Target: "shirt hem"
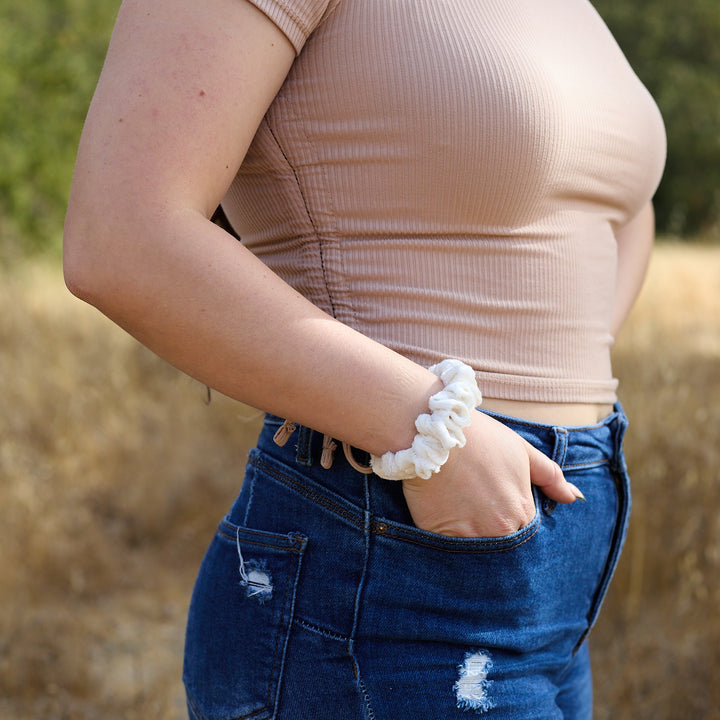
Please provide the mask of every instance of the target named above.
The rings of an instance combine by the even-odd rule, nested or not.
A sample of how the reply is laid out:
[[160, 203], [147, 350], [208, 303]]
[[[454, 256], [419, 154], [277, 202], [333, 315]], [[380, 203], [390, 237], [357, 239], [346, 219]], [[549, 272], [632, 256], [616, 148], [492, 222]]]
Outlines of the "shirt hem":
[[498, 399], [529, 402], [616, 404], [617, 398], [618, 379], [613, 378], [606, 380], [590, 380], [537, 377], [523, 377], [476, 370], [475, 374], [478, 385], [484, 396]]

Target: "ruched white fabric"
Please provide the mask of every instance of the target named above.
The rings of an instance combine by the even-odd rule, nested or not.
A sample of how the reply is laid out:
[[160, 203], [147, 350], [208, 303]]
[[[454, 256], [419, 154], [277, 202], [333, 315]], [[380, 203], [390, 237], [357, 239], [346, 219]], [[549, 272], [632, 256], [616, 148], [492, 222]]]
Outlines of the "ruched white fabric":
[[414, 423], [418, 432], [410, 448], [397, 452], [387, 452], [381, 456], [371, 455], [371, 466], [376, 475], [389, 480], [402, 480], [417, 477], [428, 479], [446, 463], [451, 450], [456, 447], [463, 447], [466, 442], [463, 429], [470, 424], [472, 410], [483, 401], [472, 368], [458, 360], [446, 359], [429, 369], [443, 381], [444, 389], [430, 397], [428, 404], [431, 413], [421, 414]]

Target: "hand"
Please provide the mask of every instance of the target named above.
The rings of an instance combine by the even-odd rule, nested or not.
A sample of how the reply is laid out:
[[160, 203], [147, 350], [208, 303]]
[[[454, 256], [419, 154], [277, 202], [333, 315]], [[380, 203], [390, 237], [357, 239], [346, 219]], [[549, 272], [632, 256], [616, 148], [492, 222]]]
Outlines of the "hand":
[[478, 411], [474, 411], [471, 425], [465, 429], [466, 446], [452, 450], [448, 460], [438, 473], [427, 480], [416, 478], [403, 481], [404, 495], [415, 524], [420, 528], [438, 534], [457, 537], [500, 537], [513, 533], [531, 522], [535, 514], [535, 505], [531, 485], [538, 485], [549, 499], [568, 504], [583, 497], [579, 490], [565, 479], [559, 466], [503, 424]]

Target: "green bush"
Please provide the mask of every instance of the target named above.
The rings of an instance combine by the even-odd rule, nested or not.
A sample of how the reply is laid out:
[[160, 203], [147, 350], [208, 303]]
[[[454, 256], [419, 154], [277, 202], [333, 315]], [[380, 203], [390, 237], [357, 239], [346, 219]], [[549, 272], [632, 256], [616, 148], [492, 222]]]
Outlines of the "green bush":
[[31, 251], [58, 244], [81, 128], [102, 64], [114, 19], [120, 0], [0, 0], [0, 45], [4, 50], [4, 61], [0, 66], [0, 224], [4, 245], [14, 242]]
[[664, 116], [668, 137], [668, 154], [665, 174], [655, 199], [658, 228], [665, 233], [683, 236], [720, 231], [720, 81], [720, 11], [716, 0], [650, 0], [631, 2], [612, 0], [593, 0], [594, 5], [605, 20], [637, 73], [654, 96]]

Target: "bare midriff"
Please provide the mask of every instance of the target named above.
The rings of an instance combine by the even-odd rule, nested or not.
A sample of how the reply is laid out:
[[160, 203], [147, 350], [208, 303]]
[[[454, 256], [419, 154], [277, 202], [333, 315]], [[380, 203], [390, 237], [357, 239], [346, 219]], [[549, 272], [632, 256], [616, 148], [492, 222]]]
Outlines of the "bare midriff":
[[544, 424], [560, 426], [585, 426], [595, 424], [613, 412], [613, 406], [609, 404], [559, 403], [531, 402], [490, 398], [483, 397], [481, 408], [493, 412]]

